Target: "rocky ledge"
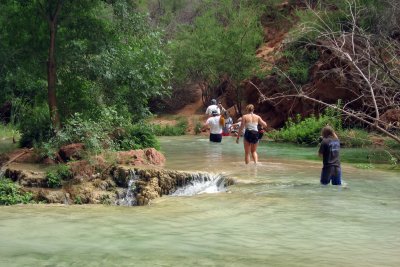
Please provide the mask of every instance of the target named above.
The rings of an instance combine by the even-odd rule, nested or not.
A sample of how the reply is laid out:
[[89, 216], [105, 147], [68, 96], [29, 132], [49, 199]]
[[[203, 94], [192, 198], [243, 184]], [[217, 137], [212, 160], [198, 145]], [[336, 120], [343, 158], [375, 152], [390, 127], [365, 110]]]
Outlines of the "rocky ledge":
[[[134, 150], [113, 154], [114, 160], [112, 164], [107, 163], [104, 156], [97, 156], [90, 159], [75, 160], [67, 162], [71, 175], [68, 179], [63, 179], [61, 184], [56, 188], [50, 188], [46, 169], [55, 166], [41, 165], [17, 161], [3, 166], [5, 176], [18, 183], [24, 192], [31, 192], [35, 201], [47, 203], [80, 204], [94, 204], [127, 205], [126, 198], [130, 194], [130, 205], [147, 205], [154, 199], [174, 193], [178, 189], [186, 186], [200, 177], [204, 180], [211, 179], [207, 173], [202, 174], [162, 169], [161, 167], [165, 161], [165, 157], [159, 152], [154, 149], [146, 150]], [[218, 183], [225, 187], [233, 184], [233, 179], [220, 176]], [[130, 192], [127, 192], [129, 186]]]

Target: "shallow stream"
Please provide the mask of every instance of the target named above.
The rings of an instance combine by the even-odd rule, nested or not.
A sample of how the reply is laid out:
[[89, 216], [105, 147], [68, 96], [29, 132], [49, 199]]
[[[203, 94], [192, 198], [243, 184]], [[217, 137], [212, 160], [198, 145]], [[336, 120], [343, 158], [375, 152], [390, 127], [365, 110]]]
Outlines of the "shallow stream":
[[[36, 205], [0, 207], [0, 266], [319, 266], [400, 266], [400, 176], [398, 172], [359, 169], [351, 164], [342, 164], [344, 187], [319, 186], [319, 176], [321, 165], [316, 156], [316, 148], [305, 148], [276, 144], [261, 144], [259, 148], [260, 165], [243, 164], [243, 147], [234, 143], [234, 138], [225, 137], [222, 144], [210, 144], [205, 137], [161, 137], [162, 150], [167, 158], [166, 168], [189, 171], [205, 171], [225, 174], [235, 178], [238, 183], [229, 187], [227, 192], [186, 197], [178, 196], [164, 196], [148, 206], [136, 207], [103, 206], [99, 205], [69, 206]], [[347, 151], [343, 149], [341, 154], [346, 155]]]

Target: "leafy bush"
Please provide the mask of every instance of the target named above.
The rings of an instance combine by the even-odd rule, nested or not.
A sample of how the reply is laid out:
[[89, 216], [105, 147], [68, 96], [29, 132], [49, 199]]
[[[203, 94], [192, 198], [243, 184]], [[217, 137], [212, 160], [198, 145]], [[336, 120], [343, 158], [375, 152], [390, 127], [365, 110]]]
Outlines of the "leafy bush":
[[52, 129], [49, 113], [48, 105], [43, 105], [41, 106], [37, 106], [33, 108], [27, 108], [22, 112], [19, 124], [19, 131], [21, 132], [20, 145], [24, 147], [30, 147], [37, 143], [42, 143], [42, 142], [50, 139], [54, 135], [54, 131]]
[[341, 119], [339, 114], [333, 109], [326, 109], [325, 113], [317, 117], [313, 115], [307, 118], [302, 119], [300, 115], [296, 116], [295, 120], [290, 119], [286, 122], [285, 127], [278, 131], [273, 131], [267, 134], [269, 137], [277, 141], [283, 141], [296, 143], [301, 144], [317, 144], [319, 141], [321, 129], [328, 124], [335, 128], [337, 131], [341, 131]]
[[131, 125], [125, 129], [125, 132], [121, 136], [121, 137], [116, 144], [118, 146], [118, 150], [140, 149], [152, 147], [158, 149], [159, 149], [159, 144], [154, 134], [152, 126], [142, 122], [135, 124]]
[[19, 138], [19, 133], [15, 126], [11, 124], [4, 125], [0, 122], [0, 154], [5, 153], [7, 153], [17, 148], [17, 143], [14, 143], [14, 140], [18, 140]]
[[20, 191], [20, 187], [9, 179], [0, 178], [0, 205], [12, 205], [20, 203], [25, 203], [23, 204], [29, 203], [32, 199], [32, 194], [30, 193], [23, 193]]
[[194, 127], [194, 131], [196, 135], [201, 133], [202, 125], [200, 121], [197, 121], [193, 124], [195, 125]]
[[372, 142], [369, 137], [369, 133], [364, 130], [360, 129], [346, 129], [344, 130], [339, 132], [338, 134], [342, 145], [348, 147], [361, 147], [368, 146], [372, 144]]
[[283, 52], [283, 56], [284, 56], [286, 60], [285, 65], [287, 66], [280, 66], [287, 71], [285, 71], [292, 81], [297, 84], [302, 85], [307, 83], [309, 79], [309, 70], [314, 64], [318, 58], [318, 54], [316, 50], [312, 50], [308, 49], [302, 44], [300, 45], [296, 44], [292, 44]]
[[149, 126], [141, 122], [133, 125], [129, 120], [118, 114], [114, 108], [104, 108], [99, 111], [96, 119], [84, 118], [82, 114], [76, 113], [65, 123], [63, 129], [59, 131], [56, 135], [46, 143], [42, 144], [41, 149], [45, 155], [50, 155], [63, 145], [74, 143], [84, 143], [86, 148], [90, 151], [99, 152], [104, 149], [117, 150], [123, 150], [138, 149], [150, 147], [159, 148], [158, 144], [153, 133], [153, 129]]
[[48, 187], [53, 188], [57, 188], [61, 187], [61, 179], [56, 172], [47, 172], [46, 177]]
[[53, 188], [58, 188], [62, 185], [62, 181], [68, 180], [72, 178], [72, 173], [71, 173], [68, 165], [66, 165], [60, 164], [62, 165], [58, 165], [54, 168], [46, 173], [46, 178], [48, 186], [48, 187]]
[[157, 136], [174, 136], [185, 135], [187, 130], [188, 124], [187, 120], [183, 118], [179, 118], [177, 124], [175, 125], [163, 125], [165, 126], [159, 125], [153, 125], [154, 134]]

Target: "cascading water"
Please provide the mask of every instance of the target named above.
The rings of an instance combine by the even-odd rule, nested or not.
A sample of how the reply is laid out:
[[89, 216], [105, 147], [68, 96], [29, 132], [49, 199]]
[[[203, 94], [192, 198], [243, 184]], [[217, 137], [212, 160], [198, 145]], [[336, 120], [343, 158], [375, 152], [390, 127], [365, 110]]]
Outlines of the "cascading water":
[[118, 199], [116, 202], [117, 205], [124, 206], [132, 206], [136, 205], [136, 200], [134, 192], [135, 188], [135, 183], [138, 178], [135, 173], [135, 171], [130, 169], [129, 172], [129, 176], [128, 187], [125, 193], [122, 198]]
[[220, 174], [200, 173], [194, 173], [191, 178], [189, 182], [184, 186], [180, 188], [178, 188], [175, 192], [170, 195], [175, 196], [190, 196], [198, 194], [207, 193], [213, 193], [226, 192], [225, 180], [224, 176]]

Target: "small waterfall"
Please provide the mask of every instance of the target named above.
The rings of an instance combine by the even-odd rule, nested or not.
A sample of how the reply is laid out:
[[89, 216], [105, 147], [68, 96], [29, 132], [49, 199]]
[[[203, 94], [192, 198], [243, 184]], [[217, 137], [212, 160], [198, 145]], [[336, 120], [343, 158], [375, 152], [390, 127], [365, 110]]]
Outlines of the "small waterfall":
[[136, 205], [136, 200], [134, 192], [135, 188], [135, 183], [138, 178], [137, 177], [134, 170], [130, 169], [129, 172], [129, 176], [128, 187], [125, 193], [122, 198], [118, 199], [116, 202], [117, 205], [124, 206], [132, 206]]
[[175, 196], [190, 196], [198, 194], [209, 193], [213, 193], [226, 192], [225, 179], [224, 175], [218, 174], [198, 173], [193, 174], [191, 179], [184, 187], [178, 188], [175, 192], [170, 195]]

